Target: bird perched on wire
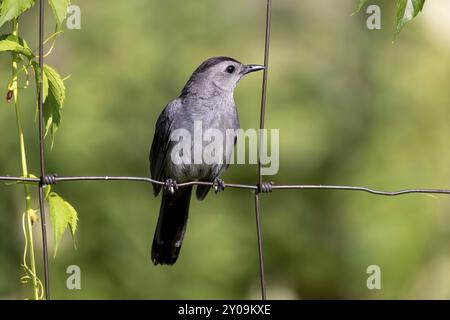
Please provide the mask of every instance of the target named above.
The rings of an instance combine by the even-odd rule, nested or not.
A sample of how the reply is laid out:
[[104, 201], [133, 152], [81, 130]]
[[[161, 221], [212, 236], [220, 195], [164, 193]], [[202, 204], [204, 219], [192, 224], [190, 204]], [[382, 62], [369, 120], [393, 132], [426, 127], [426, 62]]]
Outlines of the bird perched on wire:
[[[172, 101], [164, 108], [157, 121], [150, 153], [150, 169], [152, 178], [159, 181], [166, 181], [165, 185], [153, 184], [155, 197], [163, 190], [159, 217], [153, 241], [151, 257], [154, 265], [173, 265], [177, 260], [185, 233], [188, 216], [190, 200], [193, 186], [184, 186], [178, 188], [177, 183], [192, 181], [212, 182], [216, 192], [223, 190], [224, 184], [219, 177], [221, 173], [227, 169], [236, 137], [234, 135], [230, 147], [230, 142], [225, 142], [221, 153], [224, 161], [210, 162], [191, 160], [200, 152], [196, 146], [206, 147], [203, 138], [195, 135], [196, 126], [200, 126], [203, 132], [209, 129], [216, 129], [225, 136], [227, 131], [239, 129], [239, 120], [233, 96], [234, 89], [242, 77], [252, 72], [263, 70], [263, 66], [251, 64], [247, 66], [232, 58], [226, 57], [214, 57], [206, 60], [195, 70], [181, 92], [180, 96]], [[177, 144], [172, 135], [177, 131], [190, 133], [182, 139], [193, 138], [187, 145], [190, 150], [175, 150]], [[203, 201], [212, 186], [197, 186], [196, 193], [196, 198]], [[191, 161], [174, 161], [174, 153], [182, 159]]]

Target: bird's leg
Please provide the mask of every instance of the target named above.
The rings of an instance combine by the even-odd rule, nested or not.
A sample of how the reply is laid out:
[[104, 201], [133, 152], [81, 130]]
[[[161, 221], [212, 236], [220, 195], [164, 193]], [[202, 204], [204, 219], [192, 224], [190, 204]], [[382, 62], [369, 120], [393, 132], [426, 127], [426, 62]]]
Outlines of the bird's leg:
[[213, 188], [216, 194], [225, 190], [225, 182], [221, 179], [217, 177], [217, 178], [214, 179], [213, 184]]
[[178, 188], [178, 186], [175, 180], [171, 179], [167, 179], [165, 182], [164, 189], [168, 191], [173, 195]]

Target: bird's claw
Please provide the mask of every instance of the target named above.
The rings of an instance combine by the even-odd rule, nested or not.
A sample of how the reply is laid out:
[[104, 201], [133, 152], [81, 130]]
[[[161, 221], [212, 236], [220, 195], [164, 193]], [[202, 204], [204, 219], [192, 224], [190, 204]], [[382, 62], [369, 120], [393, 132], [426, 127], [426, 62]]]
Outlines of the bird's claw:
[[173, 195], [178, 188], [178, 186], [175, 180], [171, 179], [167, 179], [165, 182], [164, 188], [168, 191]]
[[213, 182], [213, 188], [216, 194], [225, 190], [225, 183], [222, 179], [218, 178], [215, 178]]

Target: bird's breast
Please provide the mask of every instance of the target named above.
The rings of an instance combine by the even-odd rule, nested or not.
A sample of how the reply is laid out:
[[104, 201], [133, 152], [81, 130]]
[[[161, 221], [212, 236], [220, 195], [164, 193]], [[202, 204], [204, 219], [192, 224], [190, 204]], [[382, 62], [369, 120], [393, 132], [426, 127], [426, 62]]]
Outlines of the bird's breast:
[[180, 181], [210, 179], [218, 176], [222, 170], [227, 167], [227, 163], [229, 163], [234, 146], [236, 131], [239, 127], [236, 109], [233, 100], [222, 99], [214, 102], [217, 104], [200, 102], [196, 105], [191, 105], [183, 109], [172, 126], [172, 132], [178, 133], [176, 137], [183, 136], [182, 139], [178, 139], [171, 144], [170, 152], [172, 157], [176, 158], [180, 161], [169, 161], [167, 168], [169, 175]]

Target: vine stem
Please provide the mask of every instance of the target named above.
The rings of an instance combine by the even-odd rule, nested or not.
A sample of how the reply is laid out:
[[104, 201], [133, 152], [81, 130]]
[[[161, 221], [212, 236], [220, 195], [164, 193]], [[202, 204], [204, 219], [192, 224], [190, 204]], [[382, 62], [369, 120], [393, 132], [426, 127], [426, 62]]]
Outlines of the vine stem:
[[[19, 100], [18, 87], [18, 77], [17, 73], [18, 69], [18, 63], [19, 59], [17, 54], [13, 53], [12, 56], [12, 70], [13, 78], [11, 83], [12, 87], [16, 118], [16, 123], [18, 131], [18, 137], [19, 141], [22, 172], [22, 177], [28, 177], [28, 169], [24, 136], [22, 124], [22, 120]], [[31, 215], [33, 211], [31, 207], [31, 198], [29, 186], [30, 185], [24, 184], [25, 201], [26, 211], [26, 226], [27, 238], [29, 249], [29, 255], [31, 272], [31, 276], [33, 287], [34, 299], [39, 301], [39, 290], [38, 281], [36, 273], [35, 255], [34, 250], [33, 232], [32, 225], [33, 223]], [[12, 20], [12, 34], [18, 37], [18, 27], [19, 29], [18, 18]]]

